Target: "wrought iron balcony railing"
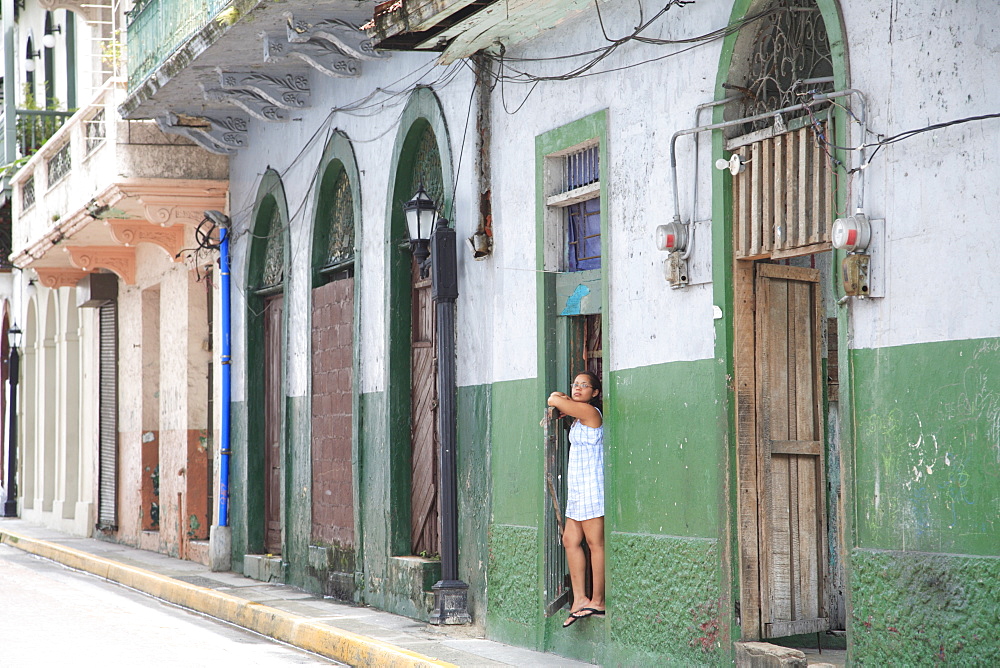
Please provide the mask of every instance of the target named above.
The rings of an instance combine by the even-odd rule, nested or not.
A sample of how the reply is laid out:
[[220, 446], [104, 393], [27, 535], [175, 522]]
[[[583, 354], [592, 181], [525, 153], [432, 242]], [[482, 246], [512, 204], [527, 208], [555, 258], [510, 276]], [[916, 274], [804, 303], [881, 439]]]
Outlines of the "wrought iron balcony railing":
[[231, 0], [140, 0], [127, 15], [128, 86], [131, 91], [138, 85], [192, 35], [199, 30], [229, 4]]
[[[8, 153], [4, 144], [5, 132], [0, 132], [0, 154], [6, 162], [17, 161], [13, 164], [6, 164], [2, 166], [4, 177], [9, 176], [19, 164], [39, 150], [63, 125], [75, 112], [71, 111], [62, 111], [27, 109], [16, 109], [14, 117], [15, 127], [15, 146], [13, 152]], [[7, 121], [7, 114], [0, 109], [0, 128], [4, 128]]]

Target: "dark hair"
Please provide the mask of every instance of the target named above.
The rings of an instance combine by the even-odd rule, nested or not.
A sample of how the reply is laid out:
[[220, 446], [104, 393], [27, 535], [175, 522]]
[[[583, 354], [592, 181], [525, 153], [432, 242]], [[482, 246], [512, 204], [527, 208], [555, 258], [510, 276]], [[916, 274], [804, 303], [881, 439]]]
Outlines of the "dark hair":
[[603, 412], [603, 393], [601, 379], [594, 373], [586, 370], [578, 372], [574, 376], [574, 381], [577, 376], [583, 375], [587, 376], [592, 388], [599, 393], [588, 402]]

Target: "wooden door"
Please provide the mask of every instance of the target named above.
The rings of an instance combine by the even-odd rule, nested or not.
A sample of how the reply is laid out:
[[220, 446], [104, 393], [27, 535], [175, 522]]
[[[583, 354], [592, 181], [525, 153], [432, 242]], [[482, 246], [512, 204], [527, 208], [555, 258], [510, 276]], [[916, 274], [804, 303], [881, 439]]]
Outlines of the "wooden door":
[[264, 424], [265, 439], [264, 464], [265, 548], [269, 554], [282, 554], [282, 505], [281, 482], [282, 468], [281, 427], [282, 405], [282, 329], [283, 295], [279, 294], [267, 298], [264, 307]]
[[756, 265], [755, 290], [756, 331], [757, 447], [757, 481], [760, 581], [760, 626], [763, 637], [769, 638], [822, 631], [830, 628], [824, 604], [826, 557], [824, 433], [821, 367], [821, 297], [818, 271], [814, 269], [761, 263]]
[[411, 411], [411, 456], [411, 541], [413, 554], [440, 554], [438, 511], [439, 445], [437, 429], [437, 367], [435, 337], [435, 310], [431, 292], [431, 280], [417, 277], [415, 271], [412, 302]]

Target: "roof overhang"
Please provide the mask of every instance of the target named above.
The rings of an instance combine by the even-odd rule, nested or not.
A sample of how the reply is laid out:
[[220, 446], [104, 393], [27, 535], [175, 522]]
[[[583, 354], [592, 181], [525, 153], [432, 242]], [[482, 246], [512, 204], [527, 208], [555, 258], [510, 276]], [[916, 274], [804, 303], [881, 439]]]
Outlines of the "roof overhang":
[[362, 28], [374, 38], [377, 48], [389, 50], [421, 50], [442, 52], [439, 62], [446, 65], [459, 59], [468, 57], [480, 50], [494, 48], [501, 44], [507, 47], [535, 37], [585, 8], [592, 6], [593, 0], [464, 0], [390, 0], [377, 6], [372, 20]]

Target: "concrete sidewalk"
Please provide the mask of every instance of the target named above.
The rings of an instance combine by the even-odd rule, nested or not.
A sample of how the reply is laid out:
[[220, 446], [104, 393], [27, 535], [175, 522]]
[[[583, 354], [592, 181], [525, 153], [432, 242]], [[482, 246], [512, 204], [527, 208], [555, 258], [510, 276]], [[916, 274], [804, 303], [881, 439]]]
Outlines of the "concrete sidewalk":
[[131, 588], [172, 603], [242, 627], [292, 645], [355, 666], [585, 666], [589, 664], [486, 640], [469, 627], [435, 626], [378, 610], [332, 601], [286, 585], [260, 582], [232, 572], [214, 572], [199, 564], [96, 539], [72, 536], [16, 519], [0, 518], [0, 542]]

